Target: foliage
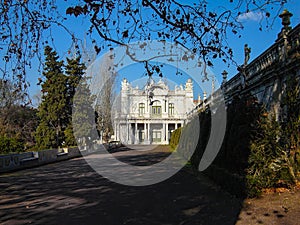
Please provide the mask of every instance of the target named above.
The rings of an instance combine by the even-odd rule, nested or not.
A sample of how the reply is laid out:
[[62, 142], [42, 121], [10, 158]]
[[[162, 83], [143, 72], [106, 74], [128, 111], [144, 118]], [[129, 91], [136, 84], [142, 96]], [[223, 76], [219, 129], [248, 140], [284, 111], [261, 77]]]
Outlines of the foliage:
[[[73, 128], [76, 132], [85, 130], [85, 134], [91, 127], [85, 127], [78, 119], [80, 120], [85, 117], [87, 112], [84, 108], [88, 106], [91, 107], [91, 102], [88, 98], [91, 94], [85, 81], [81, 82], [86, 68], [84, 64], [80, 62], [80, 57], [71, 59], [67, 58], [67, 65], [64, 65], [63, 61], [58, 61], [59, 56], [57, 54], [51, 47], [47, 46], [45, 49], [46, 60], [43, 74], [46, 79], [42, 84], [42, 102], [38, 110], [38, 115], [40, 119], [40, 122], [35, 134], [38, 148], [56, 148], [62, 146], [74, 146], [76, 143], [74, 135]], [[76, 113], [75, 120], [72, 121], [72, 108], [73, 104]], [[76, 91], [79, 92], [76, 99], [75, 95]], [[82, 84], [80, 89], [78, 84]], [[74, 124], [80, 126], [73, 127]], [[66, 71], [62, 71], [64, 67]], [[78, 116], [79, 113], [83, 116]]]
[[91, 93], [89, 87], [88, 89], [87, 79], [85, 78], [84, 77], [82, 81], [77, 88], [76, 94], [75, 94], [73, 102], [73, 111], [72, 124], [74, 132], [74, 135], [79, 142], [83, 142], [78, 144], [84, 144], [90, 140], [95, 139], [97, 135], [93, 133], [95, 121], [95, 117], [94, 110], [92, 106], [92, 105], [94, 101], [94, 97]]
[[40, 123], [38, 127], [36, 132], [36, 136], [37, 146], [40, 148], [55, 148], [62, 145], [64, 140], [64, 130], [68, 123], [68, 105], [67, 98], [68, 92], [67, 85], [67, 76], [63, 72], [63, 61], [58, 61], [58, 55], [51, 47], [47, 46], [45, 49], [45, 53], [46, 59], [43, 74], [46, 79], [42, 84], [42, 101], [38, 109], [38, 115], [40, 119]]
[[[274, 115], [266, 110], [256, 99], [250, 96], [245, 96], [241, 98], [236, 98], [227, 107], [227, 126], [224, 141], [220, 150], [212, 165], [204, 172], [206, 174], [228, 190], [232, 191], [231, 186], [240, 186], [234, 190], [242, 195], [246, 194], [247, 196], [252, 197], [258, 196], [264, 188], [290, 187], [296, 184], [300, 181], [300, 146], [299, 142], [300, 122], [300, 95], [299, 80], [292, 76], [287, 79], [283, 97], [281, 101], [282, 110], [281, 115], [281, 120], [276, 120]], [[197, 169], [201, 158], [205, 149], [210, 128], [210, 115], [208, 111], [199, 113], [199, 118], [201, 127], [201, 131], [198, 146], [191, 160], [193, 166]], [[234, 183], [224, 184], [224, 179]]]
[[19, 91], [16, 91], [16, 86], [10, 81], [2, 79], [0, 79], [0, 107], [3, 108], [8, 108], [13, 105], [17, 105], [21, 103], [22, 99], [23, 93]]
[[282, 125], [283, 133], [283, 137], [284, 147], [288, 149], [288, 153], [293, 155], [300, 154], [299, 150], [300, 148], [300, 103], [299, 105], [300, 99], [300, 89], [299, 80], [292, 76], [287, 79], [286, 93], [282, 101], [283, 111], [283, 121]]
[[[237, 1], [228, 0], [228, 4], [217, 4], [201, 0], [195, 3], [184, 3], [174, 0], [140, 0], [130, 1], [126, 0], [116, 1], [98, 1], [94, 0], [76, 1], [70, 1], [66, 0], [67, 8], [63, 13], [58, 6], [62, 6], [61, 2], [42, 0], [21, 1], [15, 0], [2, 0], [0, 4], [0, 21], [1, 27], [0, 31], [1, 53], [4, 57], [4, 65], [0, 70], [6, 79], [12, 78], [16, 86], [16, 90], [26, 89], [29, 85], [26, 78], [26, 70], [32, 66], [32, 59], [36, 56], [39, 60], [43, 47], [51, 42], [55, 43], [55, 39], [52, 35], [52, 29], [55, 28], [66, 33], [73, 41], [70, 45], [78, 50], [79, 46], [77, 37], [69, 29], [66, 15], [72, 15], [76, 17], [84, 15], [83, 19], [90, 24], [88, 32], [96, 52], [116, 46], [125, 45], [136, 40], [164, 40], [181, 45], [196, 53], [210, 66], [215, 58], [220, 58], [227, 62], [232, 59], [233, 51], [227, 43], [226, 38], [230, 32], [238, 37], [243, 26], [238, 18], [246, 13], [253, 12], [264, 16], [260, 24], [260, 30], [264, 26], [268, 28], [288, 0], [258, 1], [249, 0]], [[129, 55], [134, 58], [133, 54]], [[140, 59], [135, 58], [138, 62]]]
[[[10, 147], [0, 149], [0, 151], [8, 151], [7, 148], [12, 152], [13, 152], [12, 146], [18, 147], [14, 151], [21, 151], [21, 145], [23, 151], [34, 144], [33, 133], [37, 125], [37, 121], [36, 110], [28, 106], [21, 105], [22, 99], [22, 94], [15, 91], [12, 83], [4, 80], [0, 80], [0, 135], [2, 138], [2, 143], [7, 142]], [[10, 144], [8, 143], [20, 143], [18, 144]]]
[[172, 149], [176, 149], [177, 145], [178, 146], [180, 139], [182, 129], [180, 126], [179, 128], [173, 131], [171, 135], [170, 142], [171, 143], [169, 143]]
[[14, 105], [7, 108], [2, 108], [0, 114], [0, 134], [10, 138], [14, 138], [22, 140], [26, 146], [26, 148], [30, 147], [30, 146], [34, 145], [34, 136], [33, 134], [37, 126], [38, 122], [37, 114], [37, 110], [27, 106]]
[[97, 99], [95, 108], [96, 110], [96, 116], [97, 130], [102, 133], [102, 137], [105, 142], [108, 142], [111, 134], [113, 134], [112, 117], [111, 115], [112, 111], [116, 111], [118, 106], [114, 109], [112, 107], [116, 96], [114, 90], [117, 73], [114, 68], [114, 61], [112, 56], [111, 58], [111, 53], [107, 53], [103, 58], [103, 60], [100, 65], [99, 78], [101, 79], [99, 83], [101, 87], [98, 87], [99, 91], [97, 94]]
[[[220, 150], [217, 156], [210, 167], [203, 172], [205, 174], [214, 180], [214, 181], [233, 194], [244, 195], [245, 193], [244, 179], [248, 165], [248, 159], [250, 152], [250, 147], [251, 135], [254, 133], [256, 125], [256, 121], [259, 117], [260, 111], [260, 106], [257, 102], [256, 99], [250, 96], [246, 96], [242, 97], [235, 97], [227, 107], [227, 119], [226, 130], [224, 140]], [[199, 113], [200, 129], [200, 135], [197, 147], [191, 159], [193, 167], [197, 170], [201, 159], [204, 152], [209, 138], [211, 126], [211, 112], [209, 108]]]
[[275, 120], [274, 116], [270, 115], [270, 119], [265, 111], [261, 116], [260, 120], [257, 127], [256, 133], [252, 140], [250, 144], [249, 166], [247, 170], [247, 174], [246, 179], [248, 192], [250, 197], [253, 197], [260, 193], [263, 188], [274, 187], [280, 178], [279, 170], [281, 169], [282, 165], [279, 159], [281, 156], [283, 150], [279, 144], [280, 128], [279, 123]]
[[[67, 64], [65, 67], [65, 72], [67, 76], [67, 106], [68, 124], [64, 132], [65, 138], [65, 145], [68, 146], [75, 146], [76, 144], [75, 138], [73, 132], [72, 113], [73, 99], [76, 92], [76, 89], [80, 83], [81, 80], [84, 75], [84, 72], [86, 68], [84, 64], [80, 62], [80, 57], [78, 57], [71, 59], [67, 58]], [[87, 94], [90, 94], [88, 88], [84, 91], [87, 91]], [[91, 104], [88, 100], [86, 104]]]
[[[226, 42], [226, 37], [229, 32], [239, 36], [239, 32], [243, 27], [241, 22], [237, 18], [244, 13], [253, 12], [261, 12], [266, 20], [266, 26], [269, 26], [269, 18], [272, 14], [277, 14], [274, 10], [274, 6], [281, 8], [287, 1], [280, 0], [267, 3], [249, 0], [243, 1], [236, 3], [230, 0], [231, 5], [230, 9], [222, 5], [222, 9], [213, 9], [207, 1], [202, 0], [192, 4], [184, 3], [174, 0], [165, 0], [161, 1], [151, 0], [141, 0], [131, 1], [123, 0], [118, 2], [112, 1], [87, 1], [83, 4], [78, 4], [67, 9], [66, 13], [76, 17], [83, 15], [87, 17], [91, 24], [89, 31], [90, 34], [96, 33], [103, 39], [117, 45], [125, 45], [130, 42], [138, 40], [142, 41], [149, 40], [166, 40], [180, 45], [198, 54], [209, 67], [213, 64], [211, 59], [222, 58], [226, 63], [228, 59], [232, 59], [233, 52]], [[96, 53], [100, 52], [106, 46], [97, 43], [94, 39]], [[140, 61], [133, 54], [129, 54], [133, 60]], [[271, 3], [273, 7], [268, 7]], [[126, 21], [125, 23], [120, 21]]]
[[219, 153], [214, 163], [220, 167], [225, 168], [229, 171], [244, 176], [245, 174], [245, 170], [248, 166], [248, 159], [250, 152], [250, 146], [251, 138], [254, 133], [256, 129], [258, 119], [261, 112], [261, 105], [258, 103], [256, 98], [251, 96], [244, 96], [240, 97], [235, 97], [232, 102], [227, 108], [227, 123], [225, 135], [223, 143]]
[[13, 152], [20, 152], [24, 151], [24, 142], [22, 140], [15, 138], [11, 138], [4, 136], [1, 135], [0, 138], [0, 154], [5, 154]]
[[249, 158], [249, 167], [247, 177], [247, 186], [250, 197], [258, 195], [263, 188], [294, 185], [298, 183], [300, 179], [300, 144], [299, 140], [300, 124], [300, 108], [299, 104], [300, 100], [300, 94], [299, 81], [293, 76], [288, 76], [286, 83], [286, 87], [281, 104], [283, 109], [282, 115], [284, 120], [276, 122], [274, 116], [266, 117], [266, 113], [263, 113], [259, 124], [257, 132], [251, 144], [251, 154]]
[[3, 58], [3, 65], [0, 70], [4, 79], [7, 80], [11, 79], [15, 85], [14, 89], [17, 91], [26, 90], [29, 85], [30, 85], [26, 78], [26, 70], [32, 67], [32, 59], [36, 56], [39, 60], [44, 45], [47, 45], [48, 41], [53, 41], [51, 34], [53, 24], [70, 33], [71, 38], [75, 40], [73, 36], [64, 25], [65, 18], [58, 12], [56, 1], [38, 0], [21, 0], [4, 0], [0, 2], [0, 22], [1, 26], [0, 33], [0, 40], [1, 46], [0, 51]]
[[193, 167], [198, 170], [198, 166], [199, 164], [206, 147], [209, 137], [211, 125], [211, 112], [209, 108], [208, 108], [203, 111], [199, 112], [198, 117], [199, 117], [200, 127], [200, 135], [199, 137], [197, 146], [195, 151], [191, 158], [191, 162]]

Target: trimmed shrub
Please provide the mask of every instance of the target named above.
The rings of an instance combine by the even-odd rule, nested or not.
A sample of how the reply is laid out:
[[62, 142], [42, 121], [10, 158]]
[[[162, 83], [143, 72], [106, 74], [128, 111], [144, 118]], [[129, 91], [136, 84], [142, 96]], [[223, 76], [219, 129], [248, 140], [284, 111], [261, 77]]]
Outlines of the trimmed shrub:
[[170, 140], [170, 144], [169, 144], [174, 151], [178, 145], [180, 140], [181, 132], [182, 128], [181, 127], [177, 129], [172, 132]]

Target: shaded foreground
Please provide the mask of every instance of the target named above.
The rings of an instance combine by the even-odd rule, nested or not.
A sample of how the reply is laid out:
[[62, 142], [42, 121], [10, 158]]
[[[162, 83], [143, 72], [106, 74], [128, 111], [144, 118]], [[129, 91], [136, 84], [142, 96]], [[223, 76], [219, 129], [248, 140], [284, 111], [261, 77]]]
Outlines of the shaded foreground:
[[[99, 175], [87, 164], [83, 158], [79, 158], [8, 174], [0, 176], [0, 224], [98, 224], [109, 225], [126, 224], [137, 225], [141, 224], [158, 225], [180, 224], [201, 225], [236, 224], [246, 224], [250, 223], [269, 224], [261, 220], [253, 219], [255, 213], [262, 214], [248, 205], [239, 216], [242, 204], [240, 200], [233, 197], [219, 189], [203, 176], [196, 178], [187, 168], [183, 169], [171, 178], [158, 184], [141, 187], [131, 187], [114, 183]], [[144, 151], [145, 147], [132, 146], [118, 150], [115, 150], [113, 154], [122, 161], [135, 165], [148, 165], [160, 161], [169, 154], [168, 149], [164, 148], [157, 148], [151, 151]], [[297, 224], [295, 223], [281, 223], [287, 219], [286, 212], [281, 218], [279, 210], [272, 207], [273, 211], [277, 210], [277, 214], [270, 212], [268, 218], [276, 224]]]
[[[142, 224], [234, 224], [239, 213], [240, 207], [239, 201], [220, 191], [204, 178], [200, 180], [183, 170], [164, 182], [155, 185], [140, 187], [133, 187], [116, 184], [100, 176], [90, 168], [82, 158], [47, 165], [0, 176], [0, 188], [1, 192], [0, 209], [0, 224], [102, 224], [106, 225], [113, 224], [131, 224], [135, 225]], [[131, 148], [126, 151], [114, 152], [121, 157], [122, 161], [126, 161], [126, 153], [130, 162], [134, 159], [137, 163], [141, 160], [145, 160], [146, 151], [134, 157], [130, 156]], [[152, 154], [152, 163], [157, 153], [161, 159], [162, 154], [169, 154], [155, 150]]]

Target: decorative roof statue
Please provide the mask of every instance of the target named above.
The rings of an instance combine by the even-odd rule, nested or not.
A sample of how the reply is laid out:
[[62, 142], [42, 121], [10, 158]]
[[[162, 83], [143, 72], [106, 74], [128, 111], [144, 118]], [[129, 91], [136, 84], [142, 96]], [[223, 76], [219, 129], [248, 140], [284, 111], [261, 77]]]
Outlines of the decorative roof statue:
[[247, 44], [245, 44], [244, 47], [244, 52], [245, 56], [244, 63], [244, 67], [247, 66], [248, 62], [250, 58], [251, 48], [247, 46], [249, 45]]
[[290, 19], [293, 15], [294, 14], [290, 13], [286, 8], [279, 16], [282, 20], [282, 24], [284, 27], [284, 29], [288, 30], [292, 28], [288, 26], [291, 24]]

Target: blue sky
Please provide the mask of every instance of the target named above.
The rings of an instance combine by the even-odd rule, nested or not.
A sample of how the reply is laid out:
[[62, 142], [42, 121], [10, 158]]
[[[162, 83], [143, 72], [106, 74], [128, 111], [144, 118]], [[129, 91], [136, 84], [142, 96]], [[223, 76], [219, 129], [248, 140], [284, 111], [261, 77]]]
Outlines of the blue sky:
[[[252, 60], [274, 43], [281, 28], [281, 22], [280, 18], [276, 18], [272, 27], [268, 29], [259, 30], [259, 19], [261, 15], [254, 13], [250, 13], [246, 16], [243, 16], [241, 20], [244, 26], [244, 30], [240, 33], [242, 38], [228, 34], [228, 38], [227, 40], [234, 52], [234, 59], [238, 64], [242, 64], [244, 59], [244, 44], [247, 43], [251, 49], [251, 54], [250, 61]], [[71, 56], [67, 53], [71, 46], [71, 38], [61, 29], [57, 28], [53, 30], [53, 35], [55, 38], [53, 45], [63, 59], [67, 56]], [[89, 25], [85, 20], [79, 17], [75, 19], [75, 18], [67, 16], [66, 26], [73, 32], [83, 40], [84, 40], [85, 33]], [[215, 66], [209, 70], [216, 76], [219, 82], [221, 82], [221, 72], [225, 69], [229, 72], [228, 77], [229, 79], [237, 73], [236, 67], [232, 66], [228, 68], [223, 62], [214, 61]], [[131, 81], [142, 77], [144, 73], [143, 68], [139, 65], [135, 66], [131, 65], [130, 67], [123, 69], [119, 72], [121, 77], [128, 77]], [[285, 7], [295, 15], [291, 18], [292, 28], [300, 22], [300, 0], [290, 0], [286, 7]], [[28, 79], [31, 84], [30, 92], [31, 97], [39, 91], [40, 87], [36, 85], [38, 77], [41, 77], [40, 73], [37, 69], [37, 67], [33, 67], [29, 74]], [[178, 83], [182, 83], [184, 84], [188, 76], [178, 76], [173, 73], [178, 69], [166, 66], [165, 69], [166, 78]], [[229, 1], [219, 0], [208, 0], [210, 8], [217, 10], [221, 7], [231, 6]], [[59, 1], [59, 8], [63, 13], [70, 3], [65, 3], [64, 1]], [[196, 88], [195, 94], [195, 98], [200, 90]]]

